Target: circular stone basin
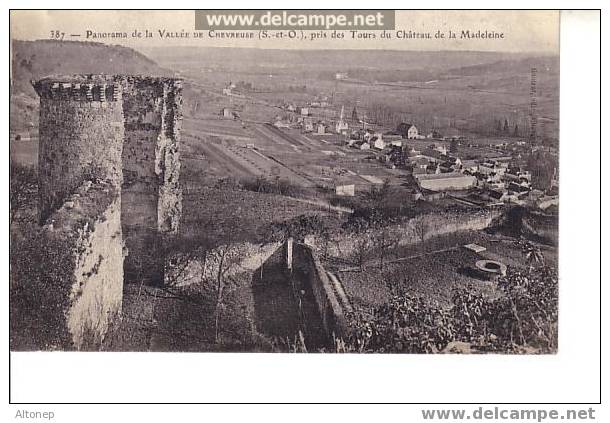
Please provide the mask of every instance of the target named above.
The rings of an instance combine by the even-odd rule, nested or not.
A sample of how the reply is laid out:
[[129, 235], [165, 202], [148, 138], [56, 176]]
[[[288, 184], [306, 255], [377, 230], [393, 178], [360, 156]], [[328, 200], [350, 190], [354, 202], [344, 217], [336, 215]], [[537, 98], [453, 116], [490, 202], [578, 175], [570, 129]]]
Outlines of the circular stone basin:
[[502, 263], [496, 261], [488, 260], [480, 260], [475, 263], [478, 270], [479, 270], [490, 276], [502, 275], [502, 276], [506, 275], [507, 266]]

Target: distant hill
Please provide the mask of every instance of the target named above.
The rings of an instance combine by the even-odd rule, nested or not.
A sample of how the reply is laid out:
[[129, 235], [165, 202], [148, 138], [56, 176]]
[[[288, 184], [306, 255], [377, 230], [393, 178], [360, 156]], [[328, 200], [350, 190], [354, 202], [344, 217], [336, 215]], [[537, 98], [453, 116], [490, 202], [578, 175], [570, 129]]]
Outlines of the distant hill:
[[546, 73], [550, 72], [558, 74], [559, 70], [559, 56], [538, 56], [534, 57], [530, 57], [517, 60], [502, 60], [490, 63], [480, 64], [473, 65], [450, 69], [447, 74], [455, 76], [474, 76], [492, 73], [521, 74], [528, 74], [531, 68], [535, 67], [537, 71]]
[[88, 73], [123, 74], [137, 74], [167, 76], [174, 73], [161, 67], [155, 62], [144, 55], [128, 47], [89, 42], [40, 40], [36, 41], [26, 41], [12, 40], [12, 82], [10, 127], [12, 131], [26, 131], [37, 126], [38, 114], [38, 100], [30, 81], [52, 75]]
[[122, 46], [88, 42], [40, 40], [36, 41], [23, 41], [15, 40], [12, 45], [13, 59], [13, 88], [15, 92], [34, 93], [29, 81], [51, 75], [81, 73], [134, 74], [168, 75], [170, 71], [161, 68], [155, 62], [144, 55], [132, 49]]
[[503, 60], [514, 60], [524, 58], [527, 54], [515, 53], [483, 52], [471, 51], [415, 51], [393, 50], [293, 50], [246, 48], [192, 47], [182, 46], [169, 49], [157, 47], [141, 48], [147, 55], [163, 65], [179, 62], [195, 62], [200, 61], [206, 64], [221, 64], [227, 67], [261, 66], [282, 68], [289, 67], [304, 67], [317, 70], [336, 69], [365, 68], [378, 69], [382, 68], [395, 69], [445, 69], [496, 62]]

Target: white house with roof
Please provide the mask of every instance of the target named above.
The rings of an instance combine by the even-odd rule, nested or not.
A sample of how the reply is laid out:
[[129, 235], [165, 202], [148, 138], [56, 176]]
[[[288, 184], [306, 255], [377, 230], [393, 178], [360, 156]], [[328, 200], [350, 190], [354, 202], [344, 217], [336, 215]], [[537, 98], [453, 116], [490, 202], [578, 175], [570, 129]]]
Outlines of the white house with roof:
[[371, 143], [373, 148], [380, 150], [383, 150], [386, 146], [386, 145], [385, 141], [384, 141], [381, 133], [377, 133], [370, 139], [370, 143]]
[[417, 139], [419, 134], [418, 130], [416, 126], [410, 123], [406, 123], [402, 122], [404, 123], [399, 124], [397, 130], [402, 136], [407, 138], [410, 139]]

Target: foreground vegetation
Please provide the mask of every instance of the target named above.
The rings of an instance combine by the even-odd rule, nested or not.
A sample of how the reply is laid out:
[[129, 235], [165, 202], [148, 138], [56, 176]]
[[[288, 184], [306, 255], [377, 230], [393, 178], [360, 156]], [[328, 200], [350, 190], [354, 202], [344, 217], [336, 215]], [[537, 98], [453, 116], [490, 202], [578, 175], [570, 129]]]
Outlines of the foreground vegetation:
[[427, 302], [421, 297], [413, 297], [403, 292], [396, 293], [389, 302], [375, 308], [371, 314], [359, 313], [352, 316], [350, 331], [346, 339], [337, 341], [337, 351], [344, 352], [417, 353], [459, 352], [540, 353], [552, 353], [557, 351], [558, 292], [558, 280], [556, 271], [546, 265], [523, 272], [514, 272], [497, 281], [502, 294], [496, 298], [489, 298], [468, 288], [456, 290], [451, 307], [443, 307]]

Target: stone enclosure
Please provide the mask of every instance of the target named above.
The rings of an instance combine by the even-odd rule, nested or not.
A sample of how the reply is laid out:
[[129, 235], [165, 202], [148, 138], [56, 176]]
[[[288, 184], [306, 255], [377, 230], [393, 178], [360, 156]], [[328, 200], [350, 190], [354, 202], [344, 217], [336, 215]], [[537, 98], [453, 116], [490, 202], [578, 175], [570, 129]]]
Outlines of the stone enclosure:
[[74, 264], [64, 271], [71, 288], [65, 292], [69, 304], [65, 312], [65, 324], [71, 336], [74, 347], [80, 348], [87, 337], [102, 339], [107, 329], [110, 316], [120, 312], [123, 282], [141, 282], [151, 285], [163, 284], [164, 261], [160, 247], [163, 235], [178, 231], [181, 216], [182, 194], [179, 182], [179, 145], [182, 114], [182, 81], [177, 79], [135, 76], [76, 75], [45, 78], [32, 83], [40, 98], [39, 157], [39, 220], [45, 236], [62, 238]]

